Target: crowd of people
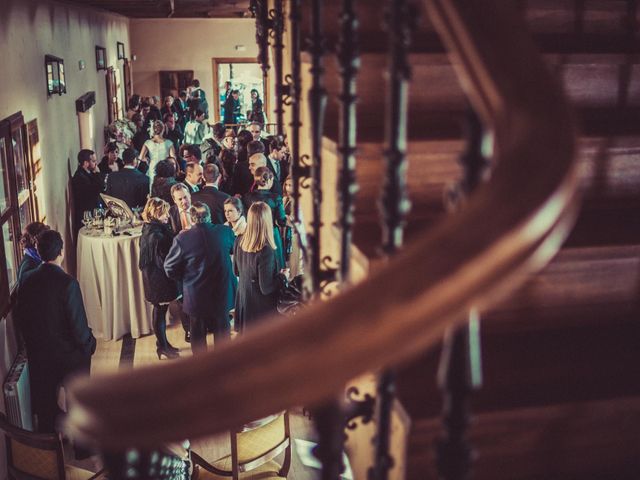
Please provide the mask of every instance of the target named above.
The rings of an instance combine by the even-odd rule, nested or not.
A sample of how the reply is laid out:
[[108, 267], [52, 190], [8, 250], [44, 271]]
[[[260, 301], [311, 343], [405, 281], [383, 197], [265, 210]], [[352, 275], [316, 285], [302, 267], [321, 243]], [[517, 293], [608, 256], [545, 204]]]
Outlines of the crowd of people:
[[[106, 145], [100, 162], [93, 151], [84, 149], [78, 153], [78, 167], [71, 181], [73, 204], [72, 229], [76, 240], [86, 211], [101, 207], [103, 192], [124, 201], [132, 210], [140, 209], [143, 222], [138, 265], [143, 278], [144, 300], [152, 305], [151, 323], [156, 339], [157, 357], [171, 359], [179, 357], [179, 349], [169, 343], [166, 332], [168, 307], [173, 302], [194, 354], [207, 350], [206, 335], [213, 332], [216, 343], [231, 338], [233, 329], [240, 335], [264, 318], [277, 313], [278, 292], [288, 280], [303, 273], [304, 230], [292, 217], [292, 184], [287, 146], [284, 137], [264, 136], [262, 123], [254, 120], [244, 129], [219, 123], [208, 125], [206, 96], [195, 80], [193, 87], [176, 101], [168, 96], [161, 109], [136, 95], [131, 98], [127, 118], [109, 127], [114, 139]], [[79, 283], [62, 269], [63, 243], [61, 234], [38, 222], [26, 226], [21, 240], [24, 253], [16, 291], [15, 318], [26, 347], [31, 370], [34, 411], [38, 416], [40, 431], [52, 431], [57, 413], [56, 388], [69, 373], [89, 370], [96, 342], [88, 323]]]

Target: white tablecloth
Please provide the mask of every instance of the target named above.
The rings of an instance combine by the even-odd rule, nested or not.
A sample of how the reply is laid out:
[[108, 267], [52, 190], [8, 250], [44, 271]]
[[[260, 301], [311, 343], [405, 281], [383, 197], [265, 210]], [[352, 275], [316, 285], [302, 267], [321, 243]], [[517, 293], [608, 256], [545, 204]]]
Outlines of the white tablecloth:
[[89, 325], [96, 336], [107, 340], [118, 339], [129, 332], [134, 339], [151, 332], [152, 307], [144, 298], [142, 275], [138, 267], [139, 257], [139, 241], [141, 234], [141, 228], [130, 230], [131, 236], [123, 235], [112, 237], [99, 236], [96, 232], [81, 228], [78, 239], [77, 262], [78, 279], [82, 292]]

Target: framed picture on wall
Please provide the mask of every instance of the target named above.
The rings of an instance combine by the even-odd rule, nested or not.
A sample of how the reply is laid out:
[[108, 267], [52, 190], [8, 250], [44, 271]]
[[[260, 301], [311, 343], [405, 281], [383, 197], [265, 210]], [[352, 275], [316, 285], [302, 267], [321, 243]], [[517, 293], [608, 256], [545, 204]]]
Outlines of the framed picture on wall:
[[96, 59], [96, 66], [98, 71], [102, 70], [106, 70], [106, 48], [98, 46], [95, 47]]
[[124, 60], [125, 58], [125, 47], [124, 43], [120, 42], [117, 42], [117, 56], [118, 60]]

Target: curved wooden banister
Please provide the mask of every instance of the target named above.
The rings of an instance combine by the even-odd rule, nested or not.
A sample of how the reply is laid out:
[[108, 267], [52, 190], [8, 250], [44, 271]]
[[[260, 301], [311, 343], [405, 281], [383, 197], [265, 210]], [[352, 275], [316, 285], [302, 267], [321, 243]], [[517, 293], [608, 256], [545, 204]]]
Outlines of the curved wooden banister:
[[336, 394], [351, 379], [364, 372], [389, 367], [439, 343], [446, 328], [463, 319], [471, 306], [485, 308], [519, 285], [525, 275], [543, 266], [556, 252], [569, 231], [577, 211], [577, 175], [573, 161], [575, 140], [572, 117], [559, 87], [524, 33], [526, 29], [509, 3], [495, 0], [424, 0], [432, 20], [452, 51], [464, 88], [494, 139], [496, 165], [490, 182], [481, 186], [460, 211], [445, 219], [442, 224], [412, 244], [365, 281], [326, 302], [313, 305], [297, 317], [276, 319], [202, 356], [72, 383], [71, 394], [72, 404], [67, 427], [73, 435], [104, 447], [151, 446], [163, 442], [197, 437], [223, 431], [291, 406], [316, 404]]

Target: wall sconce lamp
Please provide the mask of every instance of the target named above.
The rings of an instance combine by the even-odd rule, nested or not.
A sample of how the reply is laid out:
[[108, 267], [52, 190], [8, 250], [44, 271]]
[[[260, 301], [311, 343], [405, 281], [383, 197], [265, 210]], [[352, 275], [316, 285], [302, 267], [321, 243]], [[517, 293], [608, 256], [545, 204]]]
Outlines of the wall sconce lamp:
[[107, 70], [106, 61], [106, 48], [98, 46], [96, 46], [95, 49], [96, 59], [96, 63], [97, 71], [103, 70]]
[[63, 59], [50, 55], [45, 55], [45, 63], [47, 86], [47, 92], [48, 96], [55, 94], [60, 94], [58, 95], [66, 94], [66, 84]]
[[125, 58], [125, 47], [124, 43], [120, 42], [117, 42], [117, 56], [118, 60], [124, 60]]

